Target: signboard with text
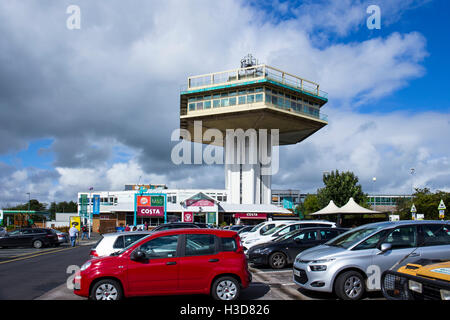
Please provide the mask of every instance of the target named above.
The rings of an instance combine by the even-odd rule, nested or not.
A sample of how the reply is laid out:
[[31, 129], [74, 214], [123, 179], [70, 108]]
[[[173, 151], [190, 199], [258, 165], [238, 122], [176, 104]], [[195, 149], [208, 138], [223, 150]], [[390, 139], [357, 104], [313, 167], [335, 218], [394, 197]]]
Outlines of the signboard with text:
[[165, 200], [164, 196], [160, 195], [138, 195], [136, 198], [136, 212], [137, 216], [142, 217], [165, 217]]
[[82, 194], [80, 197], [80, 216], [85, 217], [87, 217], [87, 213], [88, 199], [88, 195], [86, 194]]
[[206, 199], [189, 199], [185, 201], [186, 206], [206, 206], [204, 207], [210, 206], [214, 206], [214, 201]]
[[235, 218], [246, 219], [265, 219], [267, 218], [267, 214], [263, 213], [237, 213], [233, 215]]
[[99, 195], [95, 194], [97, 195], [93, 195], [93, 214], [100, 214], [100, 195]]
[[164, 218], [164, 223], [168, 222], [167, 221], [167, 205], [166, 194], [156, 193], [136, 193], [134, 198], [135, 202], [134, 221], [134, 225], [137, 226], [137, 217], [158, 218]]

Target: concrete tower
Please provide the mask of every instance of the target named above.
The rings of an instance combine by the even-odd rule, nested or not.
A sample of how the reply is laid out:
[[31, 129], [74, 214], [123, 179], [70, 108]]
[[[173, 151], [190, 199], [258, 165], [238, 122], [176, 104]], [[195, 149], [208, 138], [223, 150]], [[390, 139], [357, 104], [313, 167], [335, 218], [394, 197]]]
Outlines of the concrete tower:
[[[320, 108], [328, 101], [326, 93], [321, 91], [318, 84], [266, 65], [257, 63], [250, 54], [241, 61], [241, 68], [203, 75], [189, 77], [187, 87], [180, 95], [180, 128], [189, 131], [190, 138], [180, 137], [191, 141], [225, 147], [225, 187], [229, 192], [231, 202], [238, 204], [271, 204], [271, 175], [277, 171], [271, 172], [274, 157], [272, 146], [295, 144], [305, 139], [326, 125], [327, 121], [326, 115], [320, 113]], [[222, 140], [205, 141], [200, 137], [209, 129], [217, 129], [224, 135]], [[246, 162], [237, 161], [238, 155], [245, 155]], [[198, 134], [200, 120], [202, 131]], [[230, 135], [230, 130], [234, 130], [234, 135]], [[244, 137], [240, 142], [238, 137]]]

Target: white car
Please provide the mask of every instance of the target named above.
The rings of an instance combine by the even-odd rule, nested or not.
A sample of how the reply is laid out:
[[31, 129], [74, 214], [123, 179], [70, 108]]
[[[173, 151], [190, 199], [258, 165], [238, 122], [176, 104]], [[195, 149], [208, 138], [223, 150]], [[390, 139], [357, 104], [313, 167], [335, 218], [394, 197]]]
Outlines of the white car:
[[298, 222], [297, 220], [278, 220], [274, 221], [266, 221], [261, 223], [257, 225], [252, 229], [248, 232], [240, 234], [241, 241], [247, 240], [259, 237], [260, 236], [270, 230], [278, 226], [282, 225], [286, 226], [286, 225]]
[[294, 223], [285, 224], [281, 224], [276, 227], [269, 230], [262, 234], [258, 237], [246, 238], [243, 242], [244, 250], [247, 250], [254, 246], [259, 244], [268, 242], [273, 240], [289, 232], [300, 229], [311, 227], [330, 227], [335, 228], [337, 223], [319, 220], [312, 220], [310, 221], [301, 221], [303, 222], [294, 221]]
[[91, 250], [90, 253], [90, 258], [108, 256], [116, 252], [118, 252], [144, 237], [149, 235], [152, 233], [149, 231], [136, 231], [132, 232], [121, 232], [105, 234], [103, 236]]

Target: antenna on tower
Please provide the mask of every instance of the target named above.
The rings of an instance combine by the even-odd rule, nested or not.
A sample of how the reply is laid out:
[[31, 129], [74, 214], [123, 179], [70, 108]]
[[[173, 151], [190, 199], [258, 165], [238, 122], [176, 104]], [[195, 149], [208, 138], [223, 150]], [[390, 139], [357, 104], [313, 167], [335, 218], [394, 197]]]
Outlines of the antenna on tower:
[[257, 65], [258, 63], [258, 61], [250, 54], [249, 54], [243, 58], [240, 62], [241, 64], [241, 68], [245, 68]]

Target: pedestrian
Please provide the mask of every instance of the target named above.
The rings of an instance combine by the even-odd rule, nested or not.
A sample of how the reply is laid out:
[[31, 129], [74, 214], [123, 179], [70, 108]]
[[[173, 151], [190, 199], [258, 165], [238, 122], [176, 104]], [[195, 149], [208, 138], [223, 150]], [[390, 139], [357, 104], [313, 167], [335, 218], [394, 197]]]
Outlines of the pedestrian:
[[82, 230], [82, 240], [84, 240], [85, 236], [87, 239], [91, 239], [89, 238], [88, 227], [85, 225], [83, 225]]
[[69, 230], [69, 234], [71, 242], [71, 246], [74, 247], [76, 243], [76, 239], [77, 239], [79, 233], [75, 223], [73, 223], [71, 228]]
[[125, 228], [125, 231], [128, 232], [131, 230], [129, 225], [127, 224]]
[[148, 222], [145, 222], [144, 229], [145, 230], [147, 231], [148, 229]]

